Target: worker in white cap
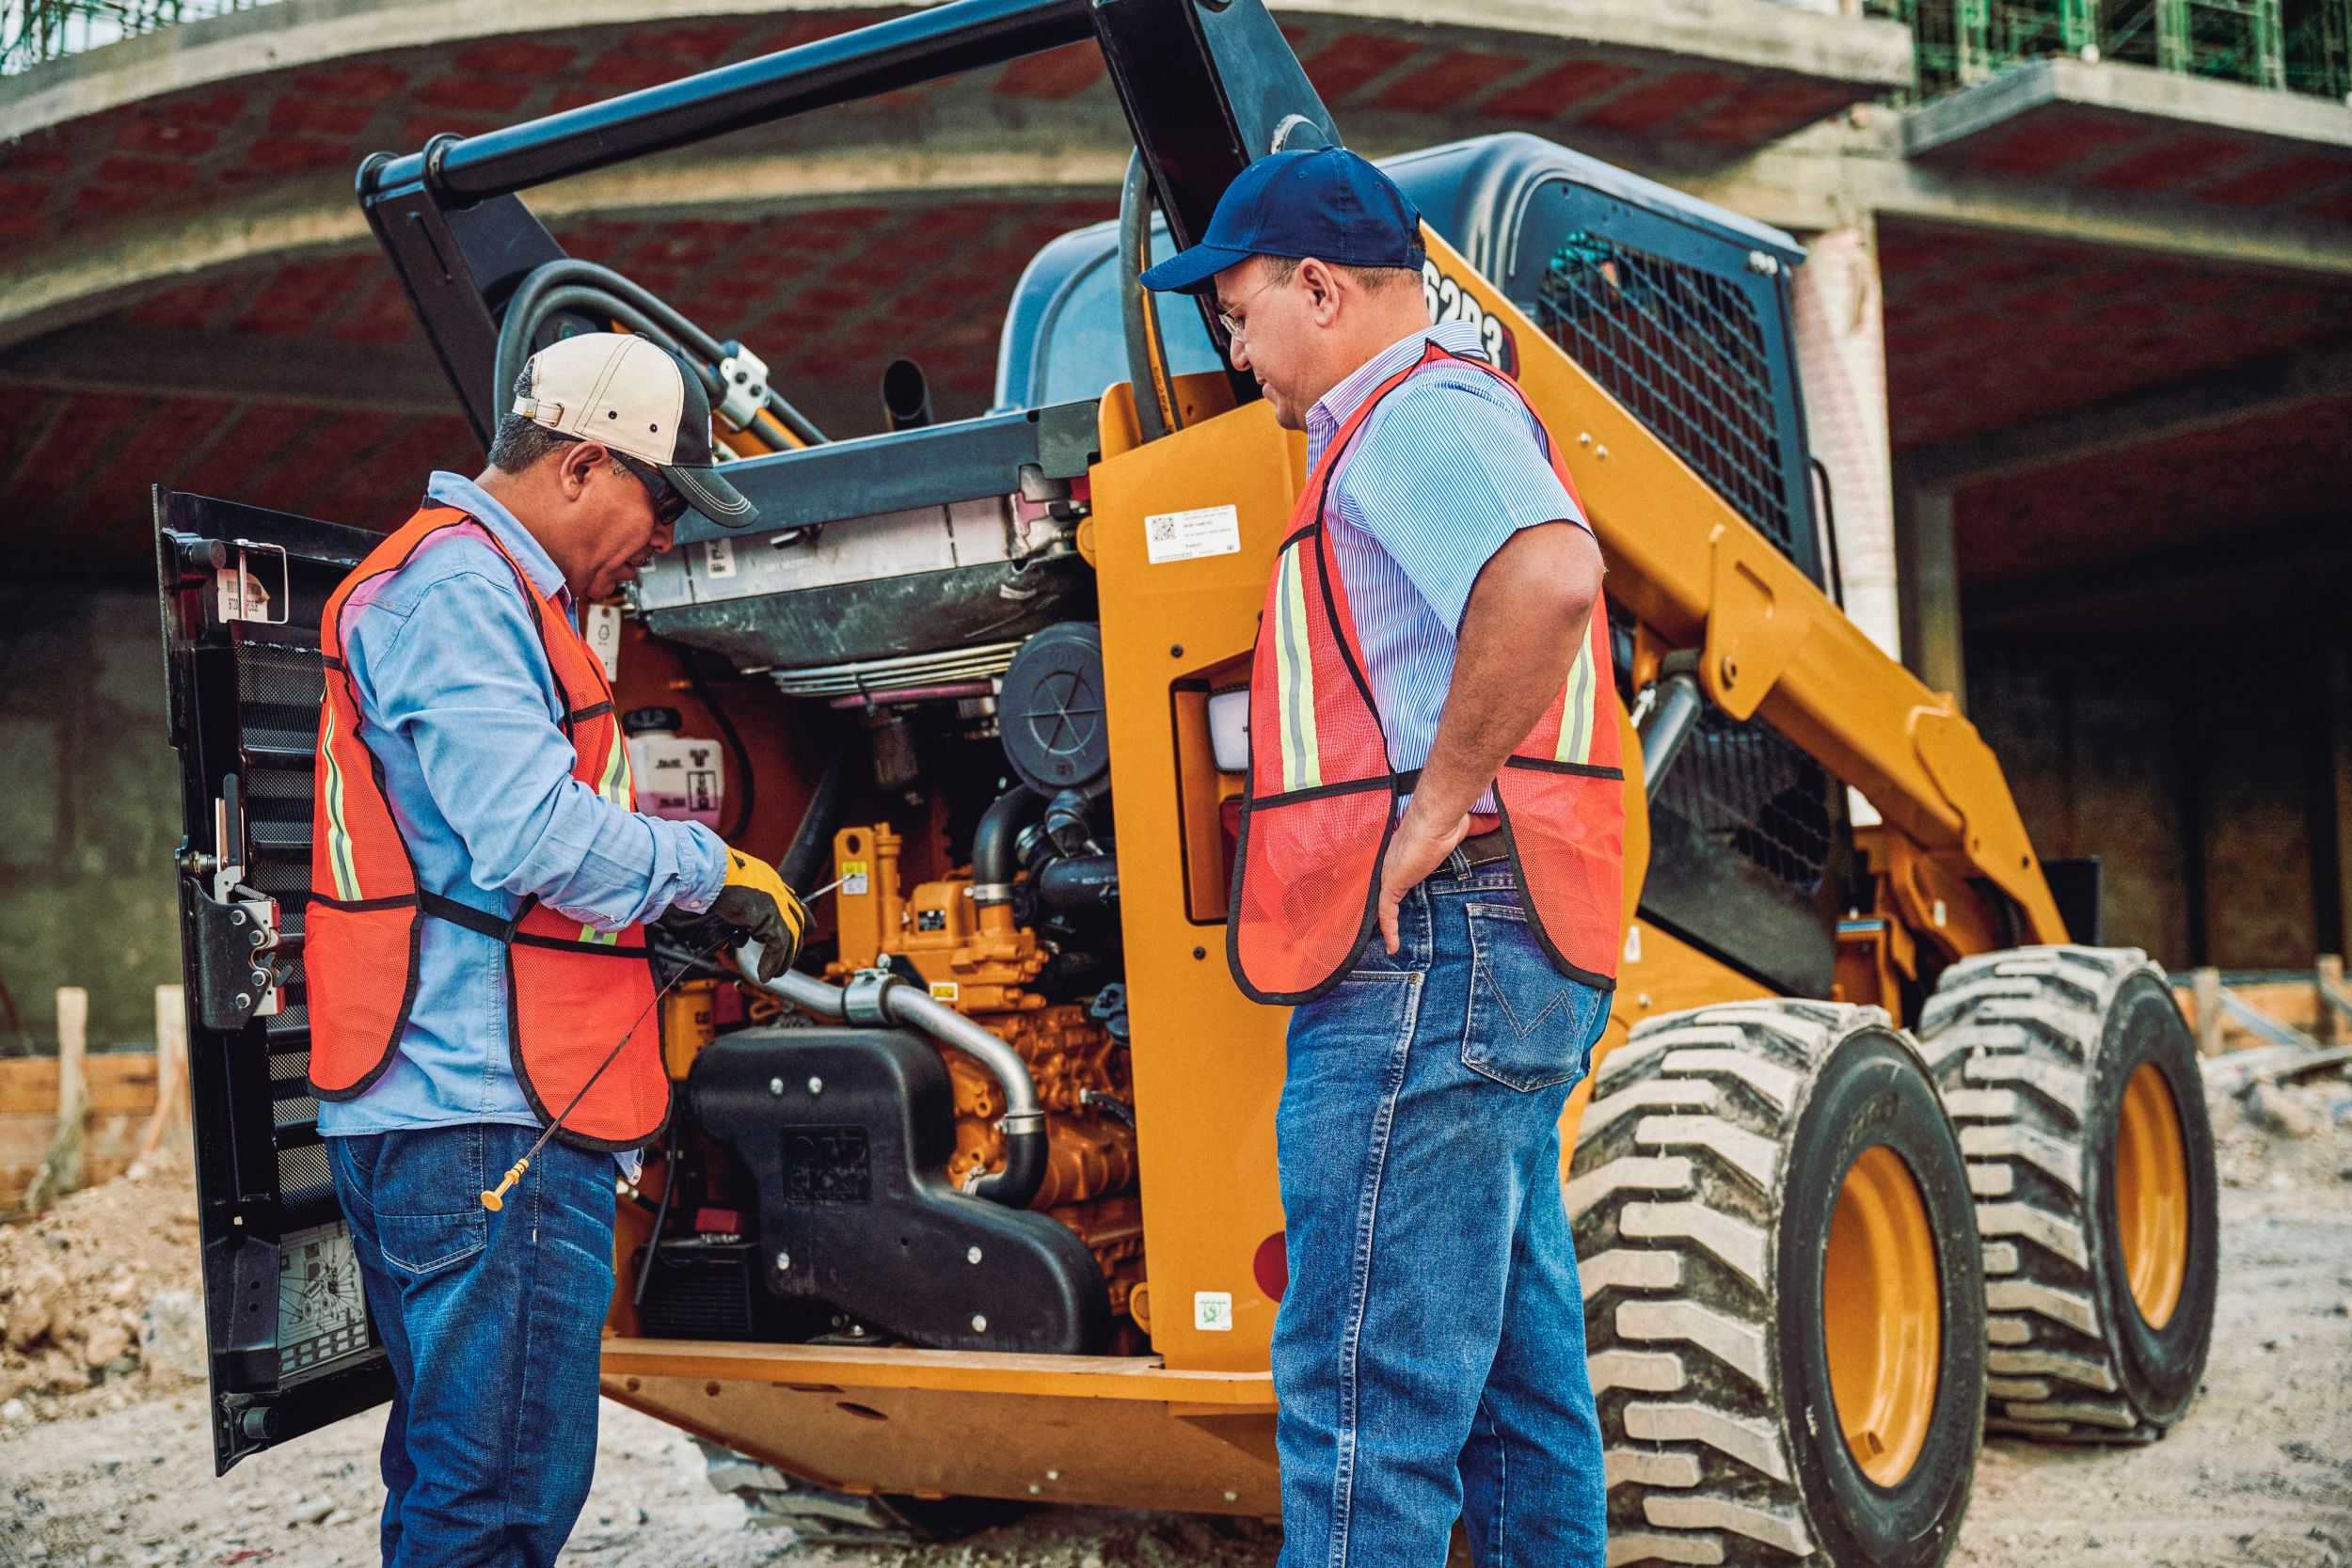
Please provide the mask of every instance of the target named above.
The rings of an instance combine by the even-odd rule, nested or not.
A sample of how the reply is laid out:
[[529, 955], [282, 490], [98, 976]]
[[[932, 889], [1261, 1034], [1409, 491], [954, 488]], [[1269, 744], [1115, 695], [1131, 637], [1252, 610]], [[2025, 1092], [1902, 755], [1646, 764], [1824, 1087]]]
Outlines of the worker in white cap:
[[[583, 333], [533, 355], [477, 477], [435, 472], [420, 511], [364, 559], [326, 604], [320, 629], [326, 685], [317, 753], [317, 827], [304, 952], [319, 1130], [396, 1388], [382, 1450], [385, 1563], [541, 1566], [555, 1560], [588, 1494], [596, 1443], [598, 1339], [613, 1287], [614, 1157], [629, 1171], [670, 1113], [644, 924], [676, 911], [708, 916], [759, 942], [762, 979], [791, 961], [806, 916], [773, 867], [725, 844], [706, 826], [638, 814], [611, 687], [576, 626], [580, 605], [613, 594], [661, 548], [689, 506], [723, 524], [747, 525], [755, 514], [715, 466], [707, 399], [697, 377], [662, 347], [634, 336]], [[492, 1214], [483, 1196], [546, 1132], [555, 1135]]]

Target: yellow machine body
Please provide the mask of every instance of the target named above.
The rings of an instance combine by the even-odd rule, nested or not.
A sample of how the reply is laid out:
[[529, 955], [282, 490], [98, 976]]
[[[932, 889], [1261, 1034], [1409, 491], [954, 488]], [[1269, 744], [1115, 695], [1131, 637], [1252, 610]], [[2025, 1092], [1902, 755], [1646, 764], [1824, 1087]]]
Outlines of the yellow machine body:
[[[1220, 806], [1242, 784], [1215, 768], [1206, 712], [1211, 687], [1245, 675], [1268, 568], [1306, 471], [1304, 436], [1279, 428], [1264, 401], [1233, 407], [1222, 377], [1196, 374], [1168, 386], [1181, 429], [1144, 444], [1125, 384], [1104, 398], [1086, 548], [1097, 572], [1117, 824], [1136, 1127], [1132, 1139], [1075, 1126], [1056, 1142], [1066, 1203], [1101, 1206], [1072, 1141], [1092, 1135], [1097, 1175], [1138, 1162], [1142, 1207], [1069, 1221], [1090, 1242], [1149, 1344], [1129, 1356], [1044, 1357], [846, 1346], [717, 1344], [641, 1338], [618, 1297], [602, 1369], [607, 1395], [837, 1491], [1006, 1497], [1265, 1515], [1279, 1511], [1268, 1344], [1277, 1308], [1262, 1264], [1281, 1231], [1274, 1134], [1288, 1011], [1248, 1002], [1226, 968]], [[1521, 344], [1518, 381], [1562, 444], [1603, 547], [1609, 595], [1637, 619], [1634, 687], [1652, 679], [1665, 651], [1695, 648], [1705, 694], [1735, 720], [1759, 714], [1870, 800], [1883, 824], [1864, 838], [1883, 903], [1840, 938], [1838, 999], [1890, 1006], [1925, 942], [1950, 957], [2066, 934], [1997, 763], [1948, 695], [1932, 692], [1869, 641], [1810, 580], [1430, 230], [1430, 258]], [[867, 962], [900, 941], [910, 901], [955, 911], [935, 932], [955, 1004], [1006, 1035], [1073, 1094], [1102, 1069], [1086, 1022], [1054, 1016], [1019, 988], [1035, 970], [1009, 925], [977, 919], [952, 884], [900, 890], [894, 871], [841, 907], [844, 959]], [[1628, 727], [1627, 942], [1613, 1014], [1596, 1063], [1646, 1016], [1769, 992], [1634, 914], [1649, 847], [1639, 746]], [[1216, 505], [1238, 512], [1240, 552], [1153, 565], [1146, 556], [1146, 516]], [[985, 1159], [987, 1081], [968, 1069], [958, 1075], [959, 1160]], [[837, 869], [882, 864], [875, 830], [849, 830], [836, 845]], [[1568, 1101], [1562, 1141], [1572, 1151], [1590, 1081]], [[1978, 889], [1989, 883], [2023, 912], [2020, 931]]]

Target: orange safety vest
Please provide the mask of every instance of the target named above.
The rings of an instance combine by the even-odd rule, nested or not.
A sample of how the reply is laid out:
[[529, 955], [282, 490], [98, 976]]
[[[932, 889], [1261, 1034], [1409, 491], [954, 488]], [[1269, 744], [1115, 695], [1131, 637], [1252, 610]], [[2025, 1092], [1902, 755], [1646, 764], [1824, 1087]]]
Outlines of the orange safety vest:
[[631, 1037], [570, 1114], [558, 1136], [581, 1148], [611, 1151], [639, 1148], [657, 1138], [668, 1121], [669, 1102], [651, 961], [641, 925], [608, 934], [527, 898], [511, 921], [421, 890], [384, 788], [381, 767], [362, 737], [366, 720], [343, 657], [345, 605], [359, 586], [398, 571], [436, 533], [470, 524], [500, 551], [523, 591], [566, 708], [561, 723], [576, 752], [572, 776], [624, 809], [634, 809], [633, 781], [611, 689], [597, 661], [561, 608], [541, 593], [492, 531], [458, 509], [428, 505], [370, 553], [333, 593], [322, 612], [321, 641], [326, 676], [315, 765], [312, 887], [305, 922], [303, 955], [311, 1037], [310, 1082], [319, 1099], [343, 1101], [363, 1094], [391, 1064], [419, 987], [421, 921], [428, 915], [492, 936], [503, 945], [508, 994], [508, 1052], [516, 1081], [543, 1124], [561, 1115], [627, 1030]]
[[[1417, 363], [1381, 385], [1336, 433], [1299, 498], [1277, 559], [1255, 645], [1249, 704], [1250, 759], [1228, 924], [1228, 960], [1243, 990], [1256, 1001], [1294, 1005], [1324, 994], [1352, 969], [1376, 925], [1378, 877], [1402, 795], [1411, 792], [1419, 772], [1392, 769], [1344, 584], [1329, 541], [1332, 480], [1373, 408], [1410, 376], [1441, 361], [1476, 367], [1524, 397], [1502, 372], [1431, 344]], [[1580, 653], [1562, 689], [1494, 780], [1503, 830], [1531, 923], [1559, 972], [1599, 989], [1613, 989], [1622, 940], [1623, 776], [1606, 609], [1597, 598]], [[1572, 499], [1577, 491], [1547, 428], [1548, 459]]]

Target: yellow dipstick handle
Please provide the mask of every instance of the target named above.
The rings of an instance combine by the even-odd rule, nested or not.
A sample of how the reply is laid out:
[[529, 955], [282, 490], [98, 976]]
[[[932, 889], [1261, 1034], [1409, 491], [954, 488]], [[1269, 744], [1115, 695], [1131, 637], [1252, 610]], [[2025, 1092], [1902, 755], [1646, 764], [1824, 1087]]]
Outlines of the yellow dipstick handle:
[[502, 1210], [504, 1196], [516, 1182], [524, 1173], [531, 1161], [527, 1155], [508, 1170], [497, 1187], [480, 1194], [480, 1201], [485, 1210], [495, 1212]]

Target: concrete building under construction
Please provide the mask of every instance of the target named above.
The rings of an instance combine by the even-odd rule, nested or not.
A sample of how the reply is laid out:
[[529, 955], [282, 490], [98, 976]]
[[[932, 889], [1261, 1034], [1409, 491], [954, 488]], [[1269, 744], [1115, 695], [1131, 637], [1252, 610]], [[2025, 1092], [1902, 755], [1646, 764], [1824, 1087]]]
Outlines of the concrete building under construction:
[[[2106, 936], [2179, 967], [2295, 968], [2344, 946], [2352, 800], [2352, 540], [2334, 467], [2352, 436], [2352, 6], [2347, 0], [1776, 4], [1770, 0], [1561, 0], [1502, 8], [1441, 0], [1277, 0], [1284, 32], [1359, 150], [1376, 156], [1503, 130], [1545, 136], [1799, 235], [1798, 354], [1848, 613], [1934, 686], [1959, 694], [2002, 760], [2041, 851], [2103, 863]], [[97, 1040], [144, 1037], [153, 984], [175, 977], [174, 771], [158, 738], [151, 485], [383, 528], [407, 515], [427, 468], [479, 467], [480, 452], [350, 190], [362, 157], [488, 130], [861, 26], [895, 7], [600, 0], [557, 9], [490, 0], [286, 0], [102, 41], [70, 5], [9, 3], [0, 27], [0, 525], [13, 551], [0, 744], [15, 773], [0, 807], [0, 970], [35, 1034], [55, 984], [89, 986]], [[1017, 277], [1048, 240], [1115, 215], [1128, 136], [1093, 51], [1071, 48], [543, 188], [532, 204], [571, 254], [611, 264], [766, 358], [776, 384], [831, 435], [879, 429], [878, 376], [898, 356], [921, 361], [944, 419], [980, 412], [999, 396], [998, 331]]]

